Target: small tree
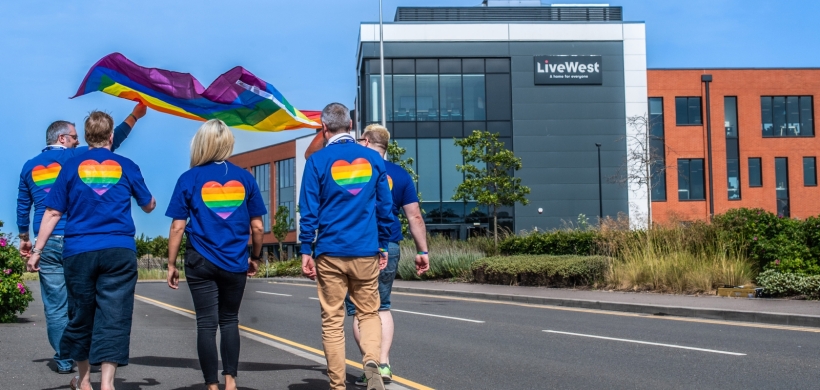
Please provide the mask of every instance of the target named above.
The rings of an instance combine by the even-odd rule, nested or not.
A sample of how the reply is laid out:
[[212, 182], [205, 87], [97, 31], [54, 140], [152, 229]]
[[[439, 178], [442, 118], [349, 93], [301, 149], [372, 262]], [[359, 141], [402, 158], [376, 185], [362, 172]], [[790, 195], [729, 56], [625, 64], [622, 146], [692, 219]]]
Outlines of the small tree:
[[626, 186], [633, 185], [639, 188], [647, 188], [647, 218], [648, 226], [652, 226], [652, 209], [651, 198], [652, 190], [660, 185], [660, 181], [653, 181], [653, 177], [664, 176], [669, 166], [664, 165], [664, 151], [662, 146], [658, 148], [657, 143], [662, 144], [662, 139], [652, 134], [649, 117], [645, 114], [627, 117], [627, 127], [632, 129], [625, 138], [627, 150], [625, 160], [617, 174], [608, 180]]
[[492, 210], [494, 229], [495, 248], [498, 244], [497, 216], [499, 206], [514, 206], [517, 202], [527, 206], [529, 202], [526, 196], [531, 190], [521, 184], [521, 179], [513, 176], [513, 172], [522, 168], [521, 158], [515, 157], [512, 151], [506, 149], [504, 143], [498, 140], [498, 134], [476, 130], [469, 137], [455, 141], [455, 146], [461, 146], [465, 164], [455, 166], [459, 171], [465, 174], [464, 182], [457, 186], [453, 199], [466, 202], [475, 200], [479, 204], [489, 206]]
[[283, 250], [283, 242], [286, 238], [293, 225], [294, 221], [290, 216], [290, 211], [288, 207], [283, 205], [279, 205], [274, 216], [274, 222], [272, 225], [271, 230], [275, 238], [277, 239], [279, 248], [279, 261], [285, 261]]
[[[413, 158], [402, 159], [407, 150], [399, 146], [395, 140], [389, 143], [387, 153], [387, 160], [400, 166], [410, 175], [413, 182], [418, 183], [418, 176], [415, 172], [412, 166], [414, 162]], [[402, 235], [409, 235], [409, 222], [404, 214], [400, 212], [399, 217], [402, 227]], [[419, 198], [419, 203], [421, 203], [421, 193], [417, 193], [417, 197]], [[423, 208], [420, 212], [424, 213]]]

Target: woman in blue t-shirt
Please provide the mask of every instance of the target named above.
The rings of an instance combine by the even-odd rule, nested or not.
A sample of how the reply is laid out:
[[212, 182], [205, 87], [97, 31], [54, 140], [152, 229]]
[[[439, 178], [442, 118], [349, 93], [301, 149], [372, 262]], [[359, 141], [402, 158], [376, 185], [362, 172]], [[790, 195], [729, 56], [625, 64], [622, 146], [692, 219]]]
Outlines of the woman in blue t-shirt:
[[[215, 338], [217, 327], [220, 327], [221, 343], [220, 348], [226, 385], [226, 390], [235, 390], [240, 345], [238, 325], [238, 314], [247, 278], [255, 274], [259, 264], [264, 229], [262, 218], [267, 212], [262, 196], [254, 178], [249, 172], [225, 160], [233, 154], [234, 137], [225, 123], [217, 119], [208, 121], [200, 127], [191, 144], [191, 168], [178, 179], [166, 213], [173, 220], [169, 235], [169, 259], [177, 259], [183, 233], [187, 234], [185, 257], [185, 274], [195, 307], [197, 324], [197, 347], [200, 364], [208, 389], [218, 390], [218, 358]], [[179, 275], [174, 262], [168, 262], [168, 286], [177, 290]], [[252, 250], [248, 253], [249, 235], [252, 241]]]
[[39, 271], [40, 255], [63, 214], [67, 216], [64, 229], [63, 264], [69, 307], [69, 320], [61, 340], [60, 349], [77, 363], [79, 374], [70, 382], [71, 389], [90, 389], [90, 365], [102, 365], [101, 390], [113, 390], [116, 367], [129, 363], [129, 348], [135, 288], [138, 275], [137, 268], [134, 224], [131, 213], [131, 197], [135, 198], [142, 210], [149, 214], [157, 204], [145, 184], [139, 168], [134, 162], [110, 151], [114, 137], [112, 117], [105, 113], [95, 110], [85, 119], [85, 139], [89, 146], [88, 151], [66, 161], [44, 202], [46, 209], [41, 222], [38, 238], [28, 262], [29, 271]]

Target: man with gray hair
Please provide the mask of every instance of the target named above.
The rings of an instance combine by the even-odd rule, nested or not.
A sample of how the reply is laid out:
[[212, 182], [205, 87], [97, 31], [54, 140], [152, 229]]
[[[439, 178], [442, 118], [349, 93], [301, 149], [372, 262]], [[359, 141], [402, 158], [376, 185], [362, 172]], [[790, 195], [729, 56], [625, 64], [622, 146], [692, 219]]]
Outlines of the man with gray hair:
[[[78, 135], [74, 123], [62, 120], [53, 122], [47, 129], [46, 135], [47, 146], [41, 153], [24, 164], [19, 180], [17, 204], [17, 220], [20, 242], [20, 254], [27, 258], [31, 255], [32, 243], [29, 236], [30, 212], [34, 207], [34, 232], [37, 233], [45, 210], [44, 201], [65, 162], [71, 158], [87, 152], [89, 147], [78, 147], [79, 143]], [[68, 321], [67, 302], [67, 294], [63, 269], [62, 252], [65, 217], [57, 225], [48, 240], [41, 254], [39, 276], [49, 341], [55, 352], [54, 358], [59, 373], [71, 373], [73, 366], [73, 361], [60, 351], [60, 340]], [[112, 152], [126, 139], [137, 120], [146, 114], [146, 105], [138, 104], [124, 122], [114, 130], [114, 140]]]
[[381, 339], [381, 326], [379, 314], [378, 274], [387, 264], [387, 248], [393, 221], [392, 208], [393, 204], [383, 158], [377, 152], [359, 145], [349, 133], [353, 126], [348, 110], [343, 104], [333, 103], [325, 107], [322, 113], [322, 133], [328, 145], [307, 158], [302, 181], [299, 200], [302, 271], [305, 276], [317, 280], [318, 292], [322, 315], [322, 339], [327, 362], [331, 390], [346, 389], [344, 320], [345, 314], [344, 300], [348, 293], [357, 313], [361, 335], [360, 346], [363, 356], [363, 368], [368, 390], [385, 388], [379, 371]]

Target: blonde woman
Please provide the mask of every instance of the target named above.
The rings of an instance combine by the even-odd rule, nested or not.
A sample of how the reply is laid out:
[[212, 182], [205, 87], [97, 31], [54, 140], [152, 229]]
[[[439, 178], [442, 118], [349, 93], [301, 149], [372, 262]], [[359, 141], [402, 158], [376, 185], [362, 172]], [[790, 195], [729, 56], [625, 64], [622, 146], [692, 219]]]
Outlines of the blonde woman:
[[[234, 138], [230, 130], [222, 120], [214, 119], [202, 124], [192, 141], [190, 169], [179, 178], [166, 213], [173, 220], [169, 235], [169, 260], [177, 257], [183, 233], [187, 234], [185, 261], [186, 277], [196, 312], [198, 358], [208, 390], [218, 390], [218, 361], [215, 330], [220, 329], [221, 340], [220, 347], [226, 390], [235, 390], [240, 344], [238, 325], [238, 314], [248, 276], [253, 276], [258, 268], [264, 229], [261, 217], [267, 213], [258, 185], [250, 173], [225, 160], [233, 153]], [[169, 262], [167, 281], [170, 288], [178, 289], [179, 274], [173, 262]], [[250, 254], [246, 243], [252, 234], [252, 246]]]

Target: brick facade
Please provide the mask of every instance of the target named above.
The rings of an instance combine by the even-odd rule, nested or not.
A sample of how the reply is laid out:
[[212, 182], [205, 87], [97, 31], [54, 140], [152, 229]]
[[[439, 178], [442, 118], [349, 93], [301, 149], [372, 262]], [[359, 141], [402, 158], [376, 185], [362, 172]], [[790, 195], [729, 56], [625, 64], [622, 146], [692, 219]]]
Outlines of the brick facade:
[[[277, 191], [278, 187], [276, 179], [277, 175], [276, 170], [276, 161], [294, 158], [296, 153], [295, 140], [277, 144], [230, 156], [229, 161], [240, 167], [244, 168], [250, 171], [252, 167], [265, 164], [270, 164], [270, 209], [267, 211], [271, 214], [269, 219], [273, 221], [277, 203]], [[278, 244], [278, 242], [271, 232], [264, 233], [263, 244], [268, 245]], [[285, 243], [295, 243], [297, 238], [295, 230], [288, 233]], [[270, 231], [270, 226], [265, 229]]]
[[[762, 208], [776, 213], [775, 170], [775, 157], [788, 157], [788, 170], [790, 213], [792, 218], [804, 218], [820, 214], [820, 189], [816, 186], [804, 186], [803, 171], [803, 157], [817, 157], [820, 152], [820, 140], [817, 136], [817, 99], [820, 95], [820, 69], [691, 69], [683, 70], [651, 69], [647, 71], [648, 97], [662, 97], [664, 114], [666, 185], [667, 200], [652, 202], [652, 215], [656, 222], [675, 220], [691, 221], [709, 219], [708, 201], [678, 200], [677, 159], [682, 158], [704, 158], [705, 191], [707, 200], [709, 183], [706, 132], [706, 104], [704, 84], [701, 80], [701, 74], [711, 74], [713, 78], [710, 88], [712, 135], [712, 154], [715, 215], [733, 208]], [[802, 137], [764, 138], [762, 132], [761, 96], [813, 96], [814, 136]], [[736, 96], [738, 109], [740, 180], [741, 200], [728, 200], [726, 153], [726, 139], [724, 129], [724, 96]], [[675, 97], [701, 96], [703, 126], [676, 126]], [[760, 157], [762, 162], [762, 187], [750, 187], [748, 161], [752, 157]]]

